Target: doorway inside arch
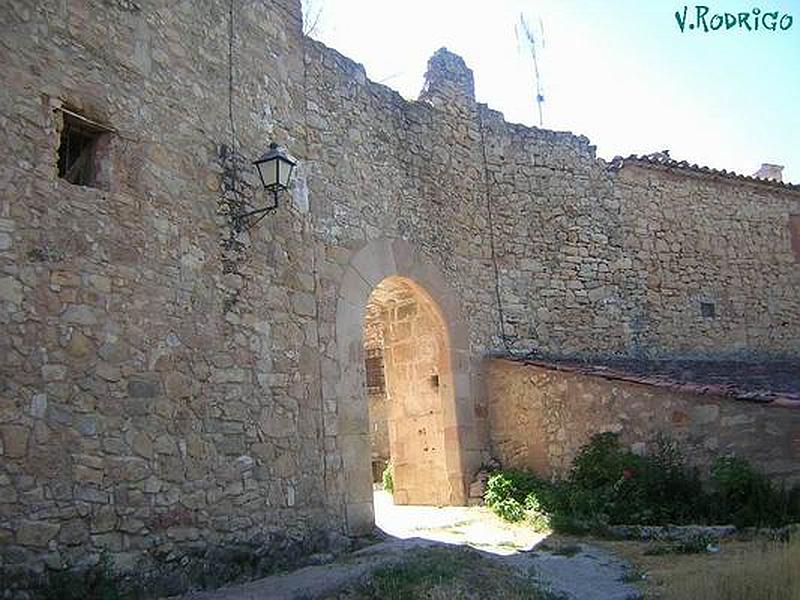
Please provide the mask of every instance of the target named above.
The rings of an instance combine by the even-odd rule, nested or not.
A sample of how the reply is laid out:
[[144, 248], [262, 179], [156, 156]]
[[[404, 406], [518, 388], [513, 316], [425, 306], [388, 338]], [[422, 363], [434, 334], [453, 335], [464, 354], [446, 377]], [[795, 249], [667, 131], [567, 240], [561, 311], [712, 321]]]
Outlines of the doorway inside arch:
[[369, 413], [369, 432], [373, 482], [379, 485], [386, 480], [384, 472], [390, 473], [392, 499], [395, 505], [452, 505], [462, 501], [463, 487], [455, 412], [453, 379], [448, 331], [439, 308], [423, 288], [407, 278], [393, 276], [383, 280], [374, 288], [368, 300], [364, 325], [364, 340], [366, 379]]

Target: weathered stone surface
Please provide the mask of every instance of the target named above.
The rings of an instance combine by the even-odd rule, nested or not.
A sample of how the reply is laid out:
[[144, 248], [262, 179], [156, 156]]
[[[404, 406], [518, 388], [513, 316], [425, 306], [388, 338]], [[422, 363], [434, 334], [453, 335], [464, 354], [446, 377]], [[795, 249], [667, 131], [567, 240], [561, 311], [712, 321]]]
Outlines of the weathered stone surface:
[[39, 394], [34, 394], [31, 400], [30, 413], [31, 416], [37, 418], [41, 418], [45, 415], [47, 408], [47, 398], [46, 394], [37, 393]]
[[737, 527], [731, 525], [727, 526], [624, 526], [609, 526], [609, 532], [614, 538], [650, 541], [673, 541], [684, 542], [704, 538], [718, 541], [723, 538], [730, 537], [738, 533]]
[[26, 427], [11, 425], [0, 426], [0, 435], [3, 445], [3, 453], [5, 457], [12, 458], [24, 457], [27, 452], [27, 448], [30, 432]]
[[[678, 443], [687, 460], [706, 477], [715, 458], [733, 453], [743, 457], [772, 477], [789, 483], [800, 482], [798, 449], [793, 442], [800, 431], [800, 411], [792, 408], [748, 402], [681, 391], [665, 386], [647, 385], [491, 358], [486, 364], [490, 435], [492, 451], [505, 467], [532, 470], [547, 476], [565, 476], [581, 446], [596, 433], [610, 430], [619, 433], [621, 440], [639, 454], [645, 454], [658, 435], [667, 434]], [[772, 432], [772, 440], [766, 444], [764, 430]]]
[[60, 530], [60, 525], [56, 523], [50, 523], [42, 521], [24, 521], [20, 523], [16, 538], [18, 544], [25, 546], [46, 547], [50, 541], [54, 539]]
[[23, 298], [23, 288], [21, 283], [13, 277], [2, 277], [0, 280], [0, 300], [8, 302], [17, 305], [21, 303]]
[[170, 372], [164, 377], [165, 390], [168, 397], [175, 398], [181, 398], [189, 396], [191, 391], [191, 383], [188, 377], [180, 373], [174, 372]]
[[80, 325], [94, 325], [97, 321], [97, 315], [92, 307], [84, 305], [74, 305], [72, 306], [68, 306], [61, 316], [65, 323], [70, 323]]
[[42, 366], [42, 377], [45, 382], [58, 381], [65, 379], [67, 372], [67, 367], [63, 365], [51, 365], [50, 364]]
[[78, 545], [88, 541], [89, 535], [89, 531], [85, 521], [81, 519], [77, 519], [66, 523], [62, 525], [59, 534], [59, 541], [67, 545]]
[[160, 383], [151, 379], [132, 379], [128, 381], [127, 388], [129, 395], [134, 398], [153, 398], [159, 395], [160, 391]]
[[[501, 115], [474, 101], [472, 75], [460, 58], [442, 50], [431, 60], [422, 101], [409, 102], [367, 79], [362, 67], [302, 34], [299, 1], [277, 0], [235, 8], [233, 111], [238, 133], [233, 153], [228, 112], [228, 3], [215, 0], [200, 10], [190, 4], [159, 7], [129, 3], [1, 3], [0, 10], [14, 61], [6, 61], [1, 115], [8, 143], [0, 155], [0, 429], [4, 482], [0, 531], [21, 531], [25, 523], [45, 524], [16, 537], [18, 564], [41, 570], [47, 564], [69, 567], [104, 550], [147, 557], [145, 550], [164, 545], [177, 563], [198, 547], [226, 547], [254, 539], [278, 556], [284, 547], [307, 549], [318, 531], [370, 531], [368, 414], [363, 382], [363, 321], [368, 295], [382, 279], [399, 275], [418, 285], [438, 308], [449, 339], [454, 402], [441, 411], [446, 464], [467, 465], [448, 474], [448, 494], [466, 499], [467, 485], [488, 452], [488, 415], [477, 362], [485, 353], [512, 350], [591, 355], [798, 357], [800, 346], [800, 274], [789, 238], [788, 215], [800, 214], [798, 193], [775, 185], [637, 166], [611, 170], [584, 137], [505, 123]], [[594, 410], [596, 426], [625, 428], [646, 413], [686, 432], [725, 423], [756, 447], [755, 430], [782, 441], [784, 430], [760, 414], [745, 422], [721, 407], [718, 417], [682, 404], [655, 412], [631, 397], [631, 406], [607, 403]], [[250, 163], [274, 139], [299, 160], [295, 187], [256, 228], [238, 232], [226, 213], [264, 200]], [[92, 185], [74, 185], [59, 177], [55, 163], [65, 120], [64, 107], [114, 129], [97, 140]], [[553, 417], [537, 452], [509, 446], [520, 457], [552, 456], [557, 467], [567, 464], [583, 432]], [[431, 358], [430, 343], [398, 346], [398, 359]], [[410, 334], [411, 314], [397, 322], [398, 339]], [[708, 436], [701, 439], [726, 449], [725, 432]], [[529, 411], [518, 427], [533, 426], [539, 415]], [[715, 305], [715, 318], [703, 316], [700, 303]], [[76, 524], [76, 513], [90, 525], [88, 538]], [[776, 458], [772, 470], [792, 468]], [[431, 372], [419, 380], [431, 389]]]
[[66, 348], [68, 353], [73, 357], [80, 359], [89, 355], [93, 349], [91, 340], [79, 331], [73, 331]]

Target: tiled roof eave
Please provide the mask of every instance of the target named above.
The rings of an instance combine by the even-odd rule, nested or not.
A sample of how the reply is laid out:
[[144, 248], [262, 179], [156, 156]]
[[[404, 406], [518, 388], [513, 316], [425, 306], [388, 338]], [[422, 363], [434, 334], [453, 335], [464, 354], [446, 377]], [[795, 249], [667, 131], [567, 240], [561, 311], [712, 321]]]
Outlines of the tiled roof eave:
[[681, 380], [663, 372], [639, 372], [621, 367], [590, 363], [581, 363], [569, 360], [563, 361], [540, 360], [505, 357], [503, 359], [545, 369], [605, 379], [656, 387], [670, 390], [677, 393], [684, 393], [700, 396], [716, 397], [796, 409], [800, 409], [800, 392], [771, 390], [768, 386], [755, 389], [744, 389], [735, 382], [705, 381], [701, 378], [692, 380]]
[[747, 176], [727, 170], [720, 170], [709, 167], [671, 159], [653, 158], [646, 156], [632, 155], [626, 158], [618, 157], [609, 162], [608, 170], [617, 171], [628, 165], [639, 166], [645, 168], [651, 168], [702, 177], [720, 179], [763, 187], [776, 191], [782, 192], [800, 193], [800, 185], [762, 178]]

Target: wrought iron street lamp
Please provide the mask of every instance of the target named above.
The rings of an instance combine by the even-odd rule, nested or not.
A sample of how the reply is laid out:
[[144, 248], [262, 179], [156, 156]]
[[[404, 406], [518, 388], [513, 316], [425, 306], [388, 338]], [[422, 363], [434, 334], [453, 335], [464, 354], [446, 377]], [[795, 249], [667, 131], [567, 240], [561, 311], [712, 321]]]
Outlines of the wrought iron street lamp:
[[268, 193], [272, 193], [275, 207], [277, 206], [277, 201], [279, 192], [287, 189], [289, 185], [294, 167], [296, 166], [296, 162], [290, 159], [274, 142], [270, 144], [270, 149], [257, 160], [253, 162], [257, 169], [264, 188]]
[[[273, 142], [269, 145], [269, 150], [253, 163], [257, 170], [264, 189], [272, 199], [272, 204], [246, 212], [238, 216], [238, 220], [245, 228], [250, 229], [267, 213], [278, 207], [279, 193], [288, 189], [293, 171], [297, 163], [293, 160]], [[251, 220], [255, 215], [260, 215], [257, 219]]]

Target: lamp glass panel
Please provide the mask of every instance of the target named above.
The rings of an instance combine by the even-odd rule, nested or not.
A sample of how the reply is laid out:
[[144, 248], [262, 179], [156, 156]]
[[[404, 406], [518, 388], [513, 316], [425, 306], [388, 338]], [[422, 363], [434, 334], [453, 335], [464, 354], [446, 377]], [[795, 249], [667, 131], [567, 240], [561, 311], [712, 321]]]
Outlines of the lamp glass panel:
[[279, 165], [278, 168], [278, 181], [280, 185], [284, 188], [288, 187], [289, 182], [293, 166], [292, 164], [286, 161], [282, 160], [278, 160]]
[[264, 186], [269, 188], [275, 185], [277, 181], [277, 166], [278, 160], [272, 159], [262, 164], [262, 175]]

